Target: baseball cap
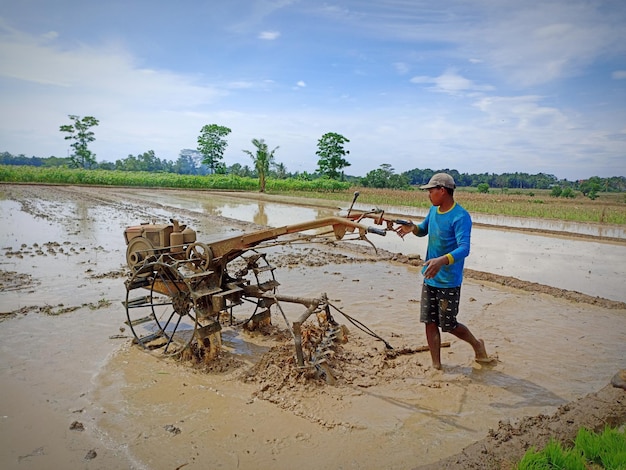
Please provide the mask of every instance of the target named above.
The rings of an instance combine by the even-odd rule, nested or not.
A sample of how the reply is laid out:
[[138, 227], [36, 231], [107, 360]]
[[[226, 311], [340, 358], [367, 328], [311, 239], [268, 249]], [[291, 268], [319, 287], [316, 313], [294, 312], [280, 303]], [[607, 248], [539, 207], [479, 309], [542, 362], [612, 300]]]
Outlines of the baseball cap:
[[444, 187], [453, 189], [457, 187], [456, 186], [453, 177], [448, 174], [444, 173], [437, 173], [432, 176], [430, 180], [427, 185], [420, 186], [420, 189], [428, 189], [438, 187]]

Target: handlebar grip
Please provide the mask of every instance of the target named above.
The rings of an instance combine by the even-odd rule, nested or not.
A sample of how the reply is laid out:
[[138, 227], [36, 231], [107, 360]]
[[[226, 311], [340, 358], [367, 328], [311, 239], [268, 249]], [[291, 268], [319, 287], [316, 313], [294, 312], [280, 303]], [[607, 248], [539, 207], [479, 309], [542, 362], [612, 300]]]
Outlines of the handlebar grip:
[[406, 220], [400, 219], [395, 219], [397, 220], [393, 220], [393, 224], [394, 223], [401, 225], [410, 225], [413, 223], [411, 222]]
[[367, 226], [367, 232], [369, 233], [373, 233], [382, 236], [386, 236], [386, 231], [385, 229], [381, 229], [374, 227], [369, 226], [368, 228]]

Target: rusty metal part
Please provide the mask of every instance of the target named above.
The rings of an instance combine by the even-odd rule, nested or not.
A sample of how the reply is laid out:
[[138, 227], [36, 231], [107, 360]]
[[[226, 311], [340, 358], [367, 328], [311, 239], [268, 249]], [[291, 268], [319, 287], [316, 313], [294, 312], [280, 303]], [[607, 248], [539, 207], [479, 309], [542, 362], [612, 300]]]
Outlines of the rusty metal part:
[[[366, 235], [372, 233], [383, 235], [392, 228], [379, 211], [375, 210], [367, 213], [351, 211], [358, 193], [356, 193], [347, 217], [328, 217], [307, 222], [241, 234], [211, 243], [197, 242], [195, 231], [175, 220], [170, 220], [171, 224], [143, 224], [126, 228], [124, 235], [127, 246], [126, 257], [131, 273], [125, 283], [127, 292], [124, 304], [126, 311], [126, 322], [135, 337], [135, 342], [146, 349], [156, 350], [166, 355], [178, 355], [193, 348], [208, 351], [204, 357], [217, 357], [221, 344], [220, 333], [224, 317], [233, 326], [236, 322], [232, 311], [247, 311], [246, 319], [238, 323], [247, 328], [256, 328], [271, 321], [271, 307], [278, 306], [294, 340], [296, 364], [298, 368], [314, 368], [331, 383], [333, 378], [327, 362], [333, 343], [345, 333], [332, 317], [327, 297], [323, 294], [316, 298], [301, 297], [278, 294], [276, 289], [280, 285], [274, 276], [274, 268], [260, 250], [286, 235], [324, 229], [338, 241], [352, 235], [371, 244]], [[290, 325], [281, 307], [281, 303], [301, 304], [305, 309], [304, 313]], [[322, 331], [313, 345], [304, 325], [314, 314]], [[373, 219], [377, 225], [387, 224], [386, 228], [367, 227], [361, 223], [366, 219]], [[306, 349], [303, 345], [303, 331], [306, 336]]]

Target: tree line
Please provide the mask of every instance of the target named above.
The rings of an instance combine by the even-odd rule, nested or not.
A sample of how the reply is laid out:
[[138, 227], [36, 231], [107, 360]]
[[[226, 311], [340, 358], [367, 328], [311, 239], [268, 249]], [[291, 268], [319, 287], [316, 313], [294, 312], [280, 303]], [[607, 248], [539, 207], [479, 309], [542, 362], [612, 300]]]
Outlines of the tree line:
[[378, 188], [405, 189], [424, 184], [437, 172], [451, 173], [459, 187], [474, 187], [483, 192], [488, 192], [490, 188], [504, 189], [551, 189], [554, 196], [571, 197], [572, 191], [577, 190], [591, 198], [599, 192], [617, 192], [626, 191], [626, 178], [622, 176], [603, 178], [595, 176], [583, 181], [570, 181], [545, 173], [532, 174], [519, 172], [498, 174], [481, 173], [477, 174], [461, 173], [455, 169], [414, 169], [398, 174], [390, 164], [382, 163], [379, 167], [368, 172], [365, 177], [357, 177], [344, 174], [344, 169], [352, 165], [346, 158], [350, 152], [344, 146], [351, 141], [339, 133], [328, 132], [318, 140], [316, 155], [318, 159], [316, 172], [310, 174], [306, 172], [289, 173], [284, 164], [277, 161], [276, 156], [277, 146], [270, 150], [264, 139], [252, 139], [253, 150], [241, 150], [251, 158], [251, 166], [237, 163], [227, 167], [223, 162], [224, 152], [228, 145], [227, 137], [231, 132], [230, 128], [216, 124], [210, 124], [203, 126], [197, 139], [197, 149], [182, 149], [176, 161], [157, 158], [153, 150], [119, 159], [114, 162], [97, 162], [88, 145], [96, 139], [92, 129], [100, 124], [93, 116], [83, 117], [69, 114], [70, 124], [61, 125], [59, 129], [71, 143], [72, 152], [67, 158], [51, 157], [46, 158], [18, 156], [5, 152], [0, 153], [0, 164], [11, 165], [27, 165], [47, 167], [62, 166], [79, 168], [130, 171], [162, 172], [194, 175], [229, 174], [258, 178], [260, 191], [264, 192], [267, 178], [295, 178], [309, 180], [324, 178], [347, 181], [360, 186]]
[[[191, 151], [183, 151], [176, 163], [158, 159], [152, 150], [137, 156], [129, 155], [125, 160], [117, 160], [114, 165], [97, 164], [96, 156], [87, 146], [96, 139], [92, 128], [99, 125], [99, 121], [92, 116], [81, 117], [76, 115], [67, 115], [72, 123], [59, 126], [60, 132], [65, 133], [65, 140], [71, 141], [72, 152], [67, 161], [71, 167], [87, 169], [97, 168], [139, 171], [191, 171], [198, 169], [203, 172], [202, 164], [212, 173], [225, 174], [229, 171], [222, 161], [224, 152], [228, 144], [226, 138], [231, 131], [228, 127], [216, 124], [211, 124], [203, 126], [197, 139], [197, 155]], [[351, 165], [344, 157], [349, 152], [344, 149], [344, 144], [350, 141], [338, 133], [328, 132], [318, 140], [318, 171], [322, 176], [332, 179], [344, 179], [343, 168]], [[271, 176], [271, 170], [277, 175], [286, 175], [286, 166], [275, 161], [275, 153], [279, 146], [270, 151], [268, 145], [263, 139], [253, 138], [252, 143], [256, 150], [242, 150], [252, 158], [254, 170], [249, 172], [259, 178], [260, 192], [265, 191], [267, 177]], [[248, 168], [236, 168], [238, 172], [248, 172]], [[201, 165], [198, 165], [198, 154]]]

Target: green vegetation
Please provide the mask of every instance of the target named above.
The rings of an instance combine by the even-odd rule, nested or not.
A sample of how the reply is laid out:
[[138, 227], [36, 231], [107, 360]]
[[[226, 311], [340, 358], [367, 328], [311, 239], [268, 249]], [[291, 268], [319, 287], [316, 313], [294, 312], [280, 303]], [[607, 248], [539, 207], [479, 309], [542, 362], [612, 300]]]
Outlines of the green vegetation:
[[[187, 175], [168, 173], [137, 172], [129, 171], [72, 169], [58, 167], [51, 168], [0, 165], [0, 182], [91, 185], [141, 187], [154, 187], [192, 189], [253, 191], [258, 190], [259, 184], [256, 178], [217, 174], [205, 176]], [[318, 179], [310, 181], [299, 179], [292, 179], [284, 180], [272, 179], [267, 181], [267, 190], [274, 192], [318, 192], [323, 193], [337, 191], [348, 191], [350, 183], [327, 179]]]
[[344, 157], [350, 152], [344, 149], [344, 144], [351, 141], [342, 135], [337, 133], [330, 132], [323, 135], [318, 141], [318, 149], [316, 153], [319, 157], [318, 164], [318, 172], [322, 175], [332, 179], [339, 179], [344, 180], [344, 174], [342, 169], [351, 165]]
[[626, 435], [621, 431], [607, 427], [600, 435], [583, 428], [580, 429], [576, 437], [572, 448], [565, 448], [558, 442], [551, 440], [543, 450], [539, 451], [531, 449], [527, 452], [517, 466], [517, 470], [546, 470], [563, 469], [572, 470], [594, 468], [610, 470], [626, 470]]
[[[115, 168], [124, 171], [147, 171], [151, 172], [172, 171], [173, 169], [167, 161], [158, 159], [152, 149], [136, 156], [129, 154], [126, 159], [116, 161]], [[111, 169], [109, 168], [100, 168], [103, 169]]]
[[366, 176], [360, 180], [360, 184], [364, 187], [379, 188], [402, 189], [410, 189], [407, 176], [395, 174], [395, 171], [390, 164], [382, 164], [379, 169], [368, 172]]
[[244, 150], [244, 153], [248, 154], [251, 158], [253, 160], [254, 166], [259, 178], [259, 192], [265, 192], [267, 183], [267, 178], [269, 174], [270, 168], [275, 162], [274, 152], [279, 148], [277, 147], [270, 151], [264, 139], [259, 139], [253, 138], [252, 143], [257, 150], [254, 152], [248, 150]]
[[88, 144], [95, 140], [94, 132], [90, 130], [93, 127], [99, 125], [99, 121], [95, 118], [91, 116], [82, 117], [74, 115], [68, 115], [73, 124], [60, 125], [60, 131], [67, 133], [64, 139], [74, 141], [71, 145], [73, 152], [70, 158], [72, 166], [80, 168], [90, 168], [96, 164], [95, 154], [88, 149]]
[[198, 144], [198, 152], [203, 155], [202, 163], [208, 167], [212, 173], [225, 173], [225, 166], [221, 162], [223, 158], [223, 154], [228, 144], [225, 138], [232, 130], [227, 127], [214, 124], [202, 126], [201, 133], [197, 140]]
[[[549, 194], [553, 197], [575, 198], [576, 194], [575, 193], [571, 187], [562, 188], [559, 186], [554, 186]], [[597, 196], [597, 190], [594, 195], [595, 197], [589, 197], [594, 200]]]

